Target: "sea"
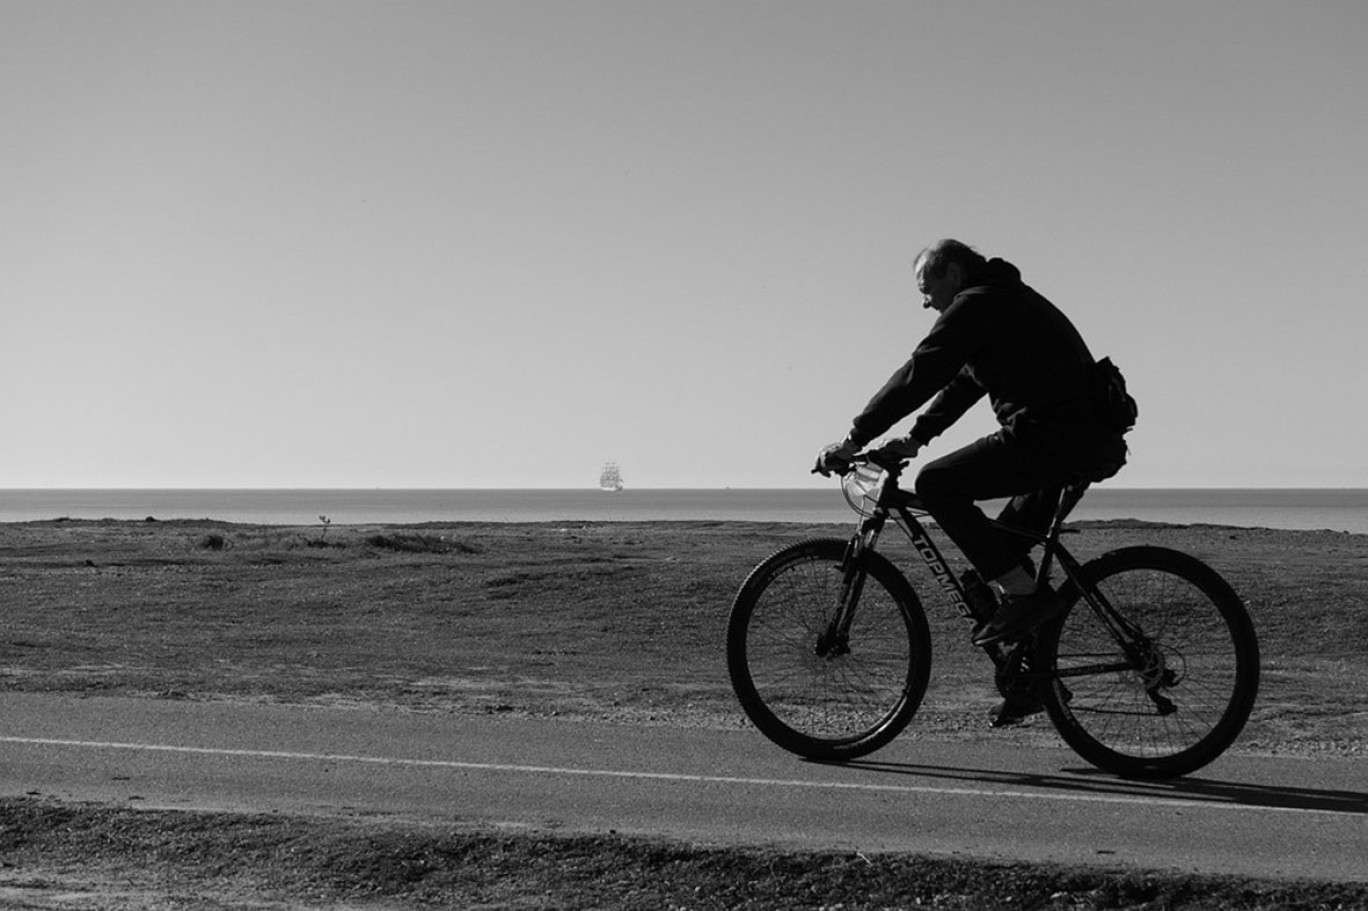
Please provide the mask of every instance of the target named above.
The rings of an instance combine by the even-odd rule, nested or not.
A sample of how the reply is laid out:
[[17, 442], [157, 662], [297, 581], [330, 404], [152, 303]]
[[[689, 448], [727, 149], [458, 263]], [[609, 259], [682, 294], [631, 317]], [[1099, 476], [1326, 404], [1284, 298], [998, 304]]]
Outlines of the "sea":
[[[853, 523], [857, 518], [838, 489], [628, 489], [611, 493], [595, 489], [433, 489], [108, 489], [0, 489], [0, 523], [65, 519], [110, 519], [133, 520], [210, 519], [224, 522], [292, 526], [444, 523], [455, 522], [605, 522], [724, 521], [807, 523]], [[1159, 523], [1338, 531], [1368, 535], [1368, 489], [1109, 489], [1101, 486], [1090, 491], [1071, 516], [1073, 521], [1130, 519]]]

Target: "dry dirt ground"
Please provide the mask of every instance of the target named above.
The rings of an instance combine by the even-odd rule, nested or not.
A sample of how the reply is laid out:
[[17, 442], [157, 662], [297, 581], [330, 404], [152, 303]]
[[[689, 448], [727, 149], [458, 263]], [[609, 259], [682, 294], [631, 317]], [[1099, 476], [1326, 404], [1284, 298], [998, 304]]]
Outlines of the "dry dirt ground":
[[[847, 534], [847, 528], [753, 523], [567, 523], [285, 528], [198, 522], [59, 521], [0, 525], [0, 599], [7, 617], [0, 639], [0, 686], [8, 690], [114, 694], [138, 697], [381, 706], [400, 711], [504, 712], [646, 724], [734, 726], [742, 723], [722, 665], [722, 637], [731, 597], [751, 566], [774, 550], [804, 537]], [[1368, 890], [1347, 886], [1211, 881], [940, 861], [731, 851], [623, 840], [384, 828], [334, 820], [204, 816], [20, 801], [0, 802], [0, 907], [89, 908], [479, 907], [484, 908], [1303, 908], [1368, 907]], [[1120, 523], [1084, 524], [1068, 544], [1080, 557], [1139, 542], [1193, 552], [1217, 568], [1246, 600], [1259, 632], [1265, 667], [1259, 703], [1237, 750], [1363, 756], [1368, 750], [1368, 537], [1333, 533]], [[984, 711], [995, 699], [985, 660], [966, 644], [963, 623], [937, 595], [925, 597], [937, 648], [931, 691], [917, 722], [920, 736], [981, 737]], [[886, 551], [906, 567], [919, 591], [936, 591], [905, 545], [888, 534]], [[1041, 723], [1017, 736], [1057, 740]]]

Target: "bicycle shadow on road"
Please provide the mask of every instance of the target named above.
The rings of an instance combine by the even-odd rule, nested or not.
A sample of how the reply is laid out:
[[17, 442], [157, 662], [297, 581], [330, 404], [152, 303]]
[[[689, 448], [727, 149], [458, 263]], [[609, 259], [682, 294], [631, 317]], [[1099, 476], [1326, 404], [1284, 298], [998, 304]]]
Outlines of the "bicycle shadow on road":
[[995, 784], [1023, 790], [1054, 791], [1104, 796], [1187, 801], [1352, 815], [1368, 815], [1368, 792], [1260, 784], [1196, 777], [1161, 780], [1125, 779], [1091, 768], [1052, 774], [1029, 773], [977, 768], [857, 760], [841, 763], [816, 763], [872, 772], [980, 784]]

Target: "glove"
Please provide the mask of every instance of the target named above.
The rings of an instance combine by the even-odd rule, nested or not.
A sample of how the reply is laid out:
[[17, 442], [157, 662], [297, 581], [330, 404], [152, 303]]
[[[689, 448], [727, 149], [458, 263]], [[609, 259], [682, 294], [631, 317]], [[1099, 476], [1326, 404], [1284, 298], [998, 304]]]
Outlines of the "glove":
[[833, 471], [843, 474], [849, 467], [851, 461], [861, 449], [848, 438], [839, 443], [833, 443], [826, 446], [819, 452], [813, 471], [828, 478]]
[[890, 439], [882, 441], [871, 451], [875, 454], [893, 460], [905, 460], [914, 458], [923, 446], [921, 442], [909, 434], [903, 437]]

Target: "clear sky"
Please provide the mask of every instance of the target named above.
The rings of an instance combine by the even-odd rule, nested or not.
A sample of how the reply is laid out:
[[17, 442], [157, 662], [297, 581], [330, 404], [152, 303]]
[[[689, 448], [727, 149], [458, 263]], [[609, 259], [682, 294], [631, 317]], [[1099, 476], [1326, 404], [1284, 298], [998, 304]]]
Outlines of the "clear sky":
[[[592, 487], [605, 460], [617, 460], [630, 487], [810, 486], [810, 463], [911, 351], [933, 320], [916, 295], [910, 261], [926, 242], [950, 235], [1012, 261], [1127, 373], [1142, 410], [1129, 466], [1112, 486], [1368, 486], [1368, 3], [1242, 0], [970, 2], [285, 2], [0, 0], [0, 320], [1, 487]], [[992, 429], [986, 403], [930, 453]]]

